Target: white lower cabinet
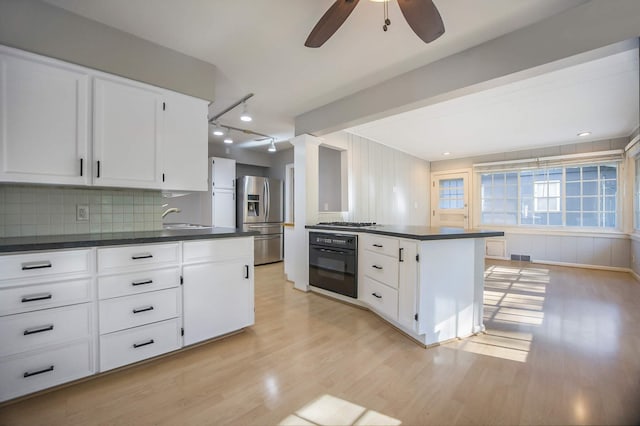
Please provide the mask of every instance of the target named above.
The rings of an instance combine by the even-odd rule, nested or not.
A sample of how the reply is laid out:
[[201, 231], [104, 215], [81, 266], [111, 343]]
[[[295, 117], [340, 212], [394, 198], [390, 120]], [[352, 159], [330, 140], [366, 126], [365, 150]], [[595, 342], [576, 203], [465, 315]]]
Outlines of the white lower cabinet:
[[105, 371], [176, 350], [181, 347], [181, 327], [179, 317], [130, 329], [103, 335], [100, 339], [100, 370]]
[[398, 291], [384, 284], [374, 280], [367, 276], [365, 276], [363, 285], [364, 293], [361, 298], [373, 309], [392, 320], [397, 320], [398, 314]]
[[178, 349], [182, 346], [181, 327], [182, 303], [179, 272], [180, 250], [180, 243], [165, 243], [167, 244], [136, 245], [101, 248], [97, 252], [98, 264], [100, 356], [100, 371], [105, 371]]
[[[254, 296], [253, 237], [213, 240], [184, 243], [185, 263], [190, 259], [197, 259], [196, 263], [183, 265], [183, 278], [184, 344], [189, 345], [235, 331], [254, 324]], [[211, 261], [202, 263], [203, 253], [220, 253], [226, 260], [221, 262]], [[210, 261], [217, 257], [209, 257]]]
[[91, 340], [85, 339], [79, 341], [64, 344], [43, 350], [17, 354], [0, 360], [0, 400], [5, 400], [91, 375], [95, 372], [93, 346]]
[[94, 251], [90, 249], [66, 250], [0, 255], [0, 402], [9, 399], [93, 374], [96, 368], [96, 359], [94, 285], [92, 275]]

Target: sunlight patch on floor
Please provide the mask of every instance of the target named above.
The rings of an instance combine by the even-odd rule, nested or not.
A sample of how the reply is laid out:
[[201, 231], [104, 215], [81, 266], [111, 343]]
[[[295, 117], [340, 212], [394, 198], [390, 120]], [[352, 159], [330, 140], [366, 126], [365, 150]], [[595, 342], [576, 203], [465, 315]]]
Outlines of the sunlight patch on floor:
[[334, 396], [325, 394], [300, 409], [287, 417], [279, 423], [282, 426], [297, 425], [314, 425], [318, 426], [341, 425], [400, 425], [403, 423], [399, 420]]
[[531, 344], [530, 340], [502, 336], [490, 333], [483, 333], [472, 337], [464, 341], [460, 344], [460, 348], [464, 351], [484, 355], [520, 362], [526, 362]]

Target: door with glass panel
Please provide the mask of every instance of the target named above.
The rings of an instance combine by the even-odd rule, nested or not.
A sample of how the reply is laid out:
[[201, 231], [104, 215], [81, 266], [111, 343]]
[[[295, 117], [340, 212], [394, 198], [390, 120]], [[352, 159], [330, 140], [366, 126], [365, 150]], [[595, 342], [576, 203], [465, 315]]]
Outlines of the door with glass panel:
[[431, 204], [432, 208], [431, 217], [431, 226], [438, 227], [454, 227], [469, 228], [470, 223], [469, 218], [469, 180], [470, 172], [465, 171], [461, 172], [440, 174], [436, 173], [432, 173]]

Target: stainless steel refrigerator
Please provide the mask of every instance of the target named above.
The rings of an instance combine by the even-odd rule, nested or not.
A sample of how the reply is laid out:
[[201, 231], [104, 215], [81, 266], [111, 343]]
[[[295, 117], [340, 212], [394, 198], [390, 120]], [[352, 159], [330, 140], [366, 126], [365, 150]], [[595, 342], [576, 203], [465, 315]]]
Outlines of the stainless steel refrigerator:
[[283, 184], [281, 180], [252, 176], [245, 176], [237, 179], [237, 206], [236, 210], [238, 226], [246, 230], [258, 231], [260, 234], [255, 237], [254, 244], [254, 264], [257, 265], [279, 261], [283, 260]]

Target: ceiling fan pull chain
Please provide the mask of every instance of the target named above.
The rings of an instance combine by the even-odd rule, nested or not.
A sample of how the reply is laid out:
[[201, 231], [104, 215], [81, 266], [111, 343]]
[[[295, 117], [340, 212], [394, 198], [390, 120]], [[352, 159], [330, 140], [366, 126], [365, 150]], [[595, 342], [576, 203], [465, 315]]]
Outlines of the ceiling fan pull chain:
[[386, 32], [388, 29], [388, 27], [391, 23], [390, 19], [388, 17], [388, 1], [384, 1], [383, 4], [384, 15], [384, 19], [383, 30]]

